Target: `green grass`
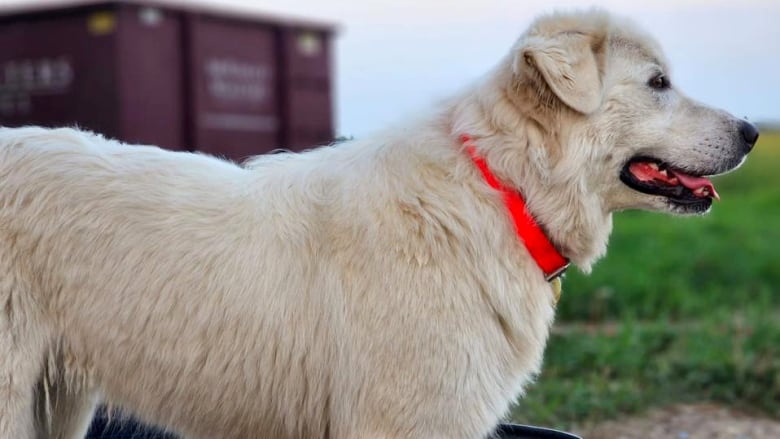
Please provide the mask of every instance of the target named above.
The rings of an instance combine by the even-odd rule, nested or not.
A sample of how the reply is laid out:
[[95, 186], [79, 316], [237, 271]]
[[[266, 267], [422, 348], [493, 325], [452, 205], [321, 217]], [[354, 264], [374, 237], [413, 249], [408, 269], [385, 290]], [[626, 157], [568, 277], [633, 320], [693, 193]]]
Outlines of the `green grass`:
[[608, 256], [596, 266], [590, 277], [575, 272], [567, 275], [557, 317], [559, 330], [551, 337], [542, 374], [513, 412], [513, 420], [566, 428], [673, 402], [712, 400], [773, 414], [780, 413], [780, 301], [780, 133], [765, 133], [746, 164], [737, 171], [714, 181], [723, 201], [715, 204], [710, 216], [683, 218], [640, 212], [617, 213]]

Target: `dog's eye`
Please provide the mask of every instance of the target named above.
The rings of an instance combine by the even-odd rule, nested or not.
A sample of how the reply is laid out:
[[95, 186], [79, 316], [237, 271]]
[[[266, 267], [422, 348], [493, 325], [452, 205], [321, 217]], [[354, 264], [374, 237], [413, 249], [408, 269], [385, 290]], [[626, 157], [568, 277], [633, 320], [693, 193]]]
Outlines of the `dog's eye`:
[[666, 76], [662, 74], [658, 74], [653, 77], [649, 80], [648, 85], [652, 88], [658, 90], [664, 90], [670, 88], [671, 85], [670, 82]]

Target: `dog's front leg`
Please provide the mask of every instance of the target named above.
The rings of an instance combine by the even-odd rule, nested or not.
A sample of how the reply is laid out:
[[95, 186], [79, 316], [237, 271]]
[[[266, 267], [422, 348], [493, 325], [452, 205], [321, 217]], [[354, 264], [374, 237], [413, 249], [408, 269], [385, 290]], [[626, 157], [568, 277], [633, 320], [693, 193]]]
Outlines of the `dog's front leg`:
[[35, 319], [23, 305], [30, 304], [16, 292], [3, 291], [0, 285], [0, 439], [34, 439], [34, 398], [36, 382], [41, 372], [41, 366], [46, 344], [46, 336], [38, 331], [40, 327], [36, 325]]
[[52, 377], [44, 377], [39, 381], [36, 396], [36, 417], [35, 421], [36, 439], [82, 439], [86, 434], [93, 416], [97, 401], [96, 392], [82, 386], [69, 385], [66, 381], [65, 374], [61, 370]]

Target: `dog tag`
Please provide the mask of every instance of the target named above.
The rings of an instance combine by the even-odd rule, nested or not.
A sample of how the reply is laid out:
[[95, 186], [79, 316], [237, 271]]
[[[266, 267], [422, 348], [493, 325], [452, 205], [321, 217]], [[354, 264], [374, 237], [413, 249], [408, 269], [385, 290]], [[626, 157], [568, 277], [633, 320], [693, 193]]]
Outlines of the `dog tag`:
[[554, 304], [557, 305], [557, 304], [560, 299], [560, 298], [562, 291], [562, 286], [561, 277], [556, 278], [550, 282], [552, 287], [553, 291]]

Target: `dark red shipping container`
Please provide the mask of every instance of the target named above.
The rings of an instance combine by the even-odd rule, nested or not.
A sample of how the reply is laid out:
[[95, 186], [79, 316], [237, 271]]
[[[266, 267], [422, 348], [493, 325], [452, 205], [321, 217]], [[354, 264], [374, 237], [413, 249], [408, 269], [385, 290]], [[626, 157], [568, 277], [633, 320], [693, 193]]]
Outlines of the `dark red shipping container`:
[[128, 142], [153, 144], [172, 149], [200, 151], [239, 160], [280, 147], [296, 150], [330, 142], [334, 137], [332, 100], [331, 49], [333, 26], [261, 16], [248, 16], [210, 10], [174, 7], [138, 0], [91, 3], [58, 8], [0, 12], [0, 124], [10, 126], [32, 124], [49, 126], [78, 125]]

